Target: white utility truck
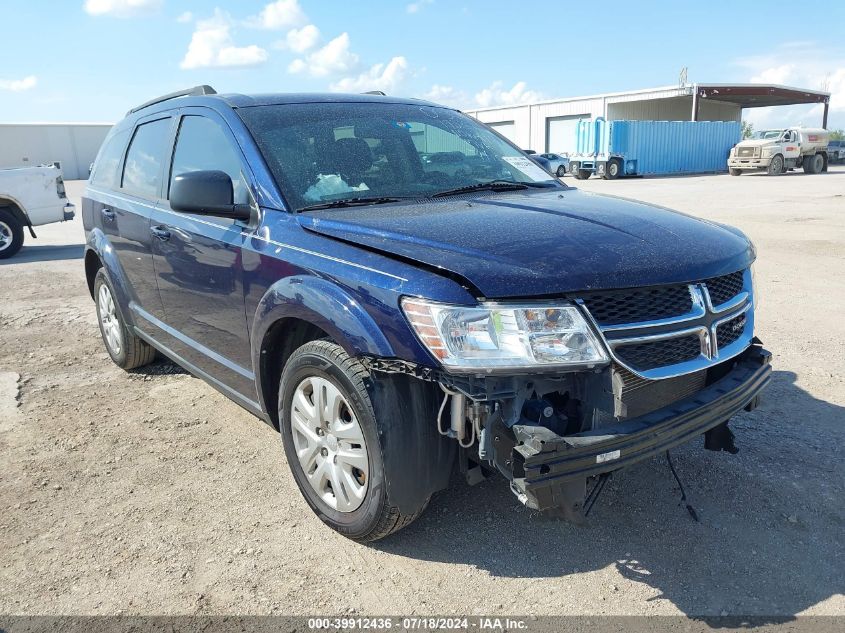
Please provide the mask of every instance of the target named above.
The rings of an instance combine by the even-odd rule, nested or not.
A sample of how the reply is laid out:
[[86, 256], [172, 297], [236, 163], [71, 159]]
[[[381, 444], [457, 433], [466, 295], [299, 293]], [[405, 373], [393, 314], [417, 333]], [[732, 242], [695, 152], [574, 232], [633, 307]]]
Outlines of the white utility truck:
[[828, 162], [829, 131], [823, 129], [794, 127], [796, 128], [764, 130], [756, 133], [750, 138], [742, 141], [732, 148], [728, 160], [729, 173], [736, 177], [746, 170], [764, 170], [770, 175], [779, 175], [790, 169], [802, 167], [806, 173], [817, 174], [827, 170]]
[[75, 207], [67, 200], [62, 171], [58, 165], [0, 169], [0, 259], [9, 258], [18, 252], [23, 244], [25, 226], [29, 231], [32, 237], [36, 237], [33, 227], [50, 223], [74, 219]]

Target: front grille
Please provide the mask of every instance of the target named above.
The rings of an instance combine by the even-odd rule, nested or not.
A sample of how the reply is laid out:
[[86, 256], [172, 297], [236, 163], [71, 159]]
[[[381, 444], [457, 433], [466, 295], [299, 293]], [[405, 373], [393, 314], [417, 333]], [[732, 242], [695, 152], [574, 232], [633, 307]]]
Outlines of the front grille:
[[717, 326], [717, 339], [719, 347], [725, 347], [739, 339], [745, 329], [746, 323], [746, 315], [743, 314]]
[[620, 360], [633, 369], [641, 371], [677, 364], [694, 359], [701, 354], [701, 342], [697, 333], [686, 336], [622, 345], [615, 348], [615, 352]]
[[669, 405], [700, 391], [705, 386], [707, 369], [663, 380], [650, 380], [639, 377], [623, 367], [615, 364], [613, 368], [614, 378], [614, 393], [620, 405], [616, 411], [616, 418], [629, 418], [638, 417]]
[[742, 157], [754, 157], [755, 147], [738, 147], [737, 150], [737, 156]]
[[599, 325], [612, 325], [675, 317], [689, 313], [692, 307], [692, 300], [687, 284], [591, 294], [583, 296], [583, 301], [590, 313]]
[[737, 272], [707, 280], [705, 284], [711, 299], [711, 303], [715, 306], [725, 303], [739, 294], [743, 289], [744, 284], [743, 271]]

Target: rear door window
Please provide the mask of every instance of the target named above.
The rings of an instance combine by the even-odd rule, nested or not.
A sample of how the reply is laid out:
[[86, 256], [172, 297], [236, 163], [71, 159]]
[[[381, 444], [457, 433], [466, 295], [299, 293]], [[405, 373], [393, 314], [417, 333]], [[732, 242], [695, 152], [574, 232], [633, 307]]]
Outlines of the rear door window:
[[171, 122], [171, 118], [166, 118], [139, 125], [136, 130], [127, 153], [122, 180], [122, 187], [126, 192], [149, 198], [157, 198], [161, 179], [161, 169]]

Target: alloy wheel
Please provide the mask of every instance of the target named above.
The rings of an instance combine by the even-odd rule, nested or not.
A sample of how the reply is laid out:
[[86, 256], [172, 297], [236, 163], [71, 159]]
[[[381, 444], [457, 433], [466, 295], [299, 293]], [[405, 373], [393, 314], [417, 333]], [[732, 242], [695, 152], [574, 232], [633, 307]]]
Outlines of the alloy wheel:
[[121, 325], [117, 315], [115, 303], [109, 288], [106, 284], [102, 284], [99, 289], [98, 300], [99, 316], [105, 341], [112, 354], [116, 356], [120, 354], [122, 347], [122, 340]]
[[6, 223], [0, 220], [0, 251], [4, 251], [11, 246], [13, 239], [13, 235], [11, 227]]

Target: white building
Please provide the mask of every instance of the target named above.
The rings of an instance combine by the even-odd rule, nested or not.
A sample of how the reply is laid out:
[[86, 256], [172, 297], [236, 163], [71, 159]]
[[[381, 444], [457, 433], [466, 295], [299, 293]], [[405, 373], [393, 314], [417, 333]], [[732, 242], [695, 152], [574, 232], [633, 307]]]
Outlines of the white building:
[[95, 158], [100, 146], [112, 125], [107, 123], [38, 123], [8, 124], [0, 123], [0, 168], [35, 166], [42, 164], [60, 163], [65, 179], [84, 179], [88, 177], [88, 168]]
[[521, 147], [539, 152], [572, 152], [575, 148], [575, 126], [578, 120], [602, 117], [608, 120], [741, 121], [743, 108], [812, 103], [825, 103], [823, 128], [825, 127], [830, 93], [773, 85], [745, 84], [689, 84], [658, 88], [552, 100], [515, 106], [503, 106], [466, 111], [472, 116], [489, 125]]

